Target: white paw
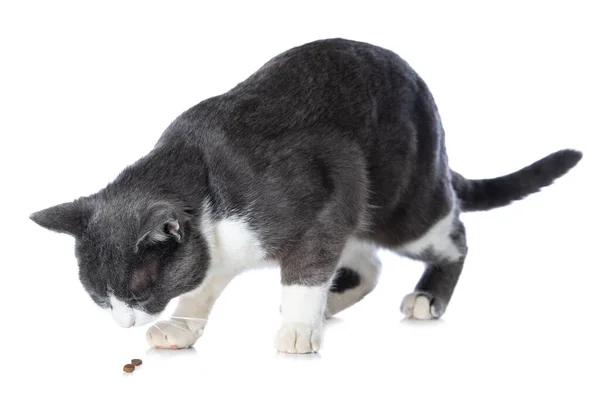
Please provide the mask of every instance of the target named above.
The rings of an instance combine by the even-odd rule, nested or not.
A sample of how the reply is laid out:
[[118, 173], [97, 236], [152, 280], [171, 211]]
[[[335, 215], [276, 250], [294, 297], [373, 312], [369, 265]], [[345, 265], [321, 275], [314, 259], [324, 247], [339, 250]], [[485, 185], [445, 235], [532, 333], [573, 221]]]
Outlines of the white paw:
[[402, 313], [407, 317], [413, 319], [424, 320], [437, 319], [440, 315], [436, 311], [435, 307], [431, 303], [428, 296], [422, 293], [411, 293], [404, 297], [401, 306]]
[[314, 353], [318, 351], [320, 347], [321, 337], [321, 328], [302, 324], [286, 323], [278, 330], [276, 341], [276, 347], [279, 352], [294, 354], [301, 354]]
[[191, 347], [197, 340], [202, 335], [204, 326], [194, 323], [189, 323], [185, 321], [176, 319], [169, 319], [171, 320], [158, 322], [149, 328], [146, 335], [146, 338], [149, 345], [160, 349], [164, 348], [175, 349], [179, 349]]

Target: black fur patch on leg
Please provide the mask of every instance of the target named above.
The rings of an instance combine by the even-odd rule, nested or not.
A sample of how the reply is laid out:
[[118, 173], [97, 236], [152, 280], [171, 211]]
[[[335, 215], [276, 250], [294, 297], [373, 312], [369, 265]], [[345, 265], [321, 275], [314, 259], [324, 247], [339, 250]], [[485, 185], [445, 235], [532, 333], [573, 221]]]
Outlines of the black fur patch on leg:
[[352, 269], [343, 267], [337, 270], [336, 275], [330, 288], [329, 291], [335, 293], [341, 293], [347, 290], [352, 289], [360, 285], [360, 275]]

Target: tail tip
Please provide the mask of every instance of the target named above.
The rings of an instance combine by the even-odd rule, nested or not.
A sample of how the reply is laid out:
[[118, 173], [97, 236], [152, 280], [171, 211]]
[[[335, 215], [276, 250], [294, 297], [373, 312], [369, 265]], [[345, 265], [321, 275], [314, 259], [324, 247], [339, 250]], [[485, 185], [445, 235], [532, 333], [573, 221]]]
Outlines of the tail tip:
[[567, 170], [573, 167], [583, 158], [583, 154], [580, 150], [570, 149], [563, 149], [556, 153], [559, 157], [563, 164]]

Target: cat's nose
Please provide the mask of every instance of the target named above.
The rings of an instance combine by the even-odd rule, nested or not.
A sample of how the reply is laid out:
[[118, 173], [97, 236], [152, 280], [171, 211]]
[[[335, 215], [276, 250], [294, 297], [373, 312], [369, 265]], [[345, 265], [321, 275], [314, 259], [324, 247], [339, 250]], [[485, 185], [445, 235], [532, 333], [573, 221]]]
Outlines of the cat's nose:
[[112, 316], [115, 321], [119, 326], [124, 328], [128, 328], [132, 327], [135, 323], [135, 318], [133, 314], [133, 313], [114, 312], [114, 310], [113, 309]]
[[112, 316], [119, 326], [124, 328], [128, 328], [133, 326], [135, 322], [135, 315], [132, 308], [125, 303], [113, 297], [111, 298]]

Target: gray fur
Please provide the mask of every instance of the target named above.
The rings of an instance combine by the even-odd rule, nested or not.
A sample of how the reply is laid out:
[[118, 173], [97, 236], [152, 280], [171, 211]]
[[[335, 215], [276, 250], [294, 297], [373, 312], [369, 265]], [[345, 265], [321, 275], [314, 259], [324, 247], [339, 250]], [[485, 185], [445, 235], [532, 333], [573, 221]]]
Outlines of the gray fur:
[[[150, 314], [162, 311], [169, 300], [201, 284], [211, 262], [199, 223], [206, 203], [211, 219], [217, 221], [229, 216], [242, 215], [258, 235], [269, 256], [281, 263], [283, 284], [317, 285], [331, 281], [345, 242], [352, 236], [392, 249], [420, 237], [447, 213], [460, 211], [453, 200], [456, 193], [469, 210], [494, 208], [520, 198], [545, 186], [576, 164], [582, 154], [568, 149], [543, 163], [543, 168], [477, 184], [449, 170], [444, 141], [444, 133], [435, 102], [425, 83], [397, 54], [366, 43], [337, 39], [313, 42], [290, 50], [272, 59], [250, 77], [225, 94], [204, 100], [175, 119], [149, 154], [127, 168], [103, 190], [70, 203], [32, 214], [32, 219], [43, 227], [75, 236], [82, 283], [99, 304], [104, 304], [109, 288], [122, 299], [144, 298], [144, 307]], [[429, 264], [416, 290], [427, 293], [442, 310], [446, 307], [459, 276], [466, 253], [465, 231], [457, 217], [454, 239], [464, 254], [460, 262], [451, 263], [430, 252], [418, 256]]]

